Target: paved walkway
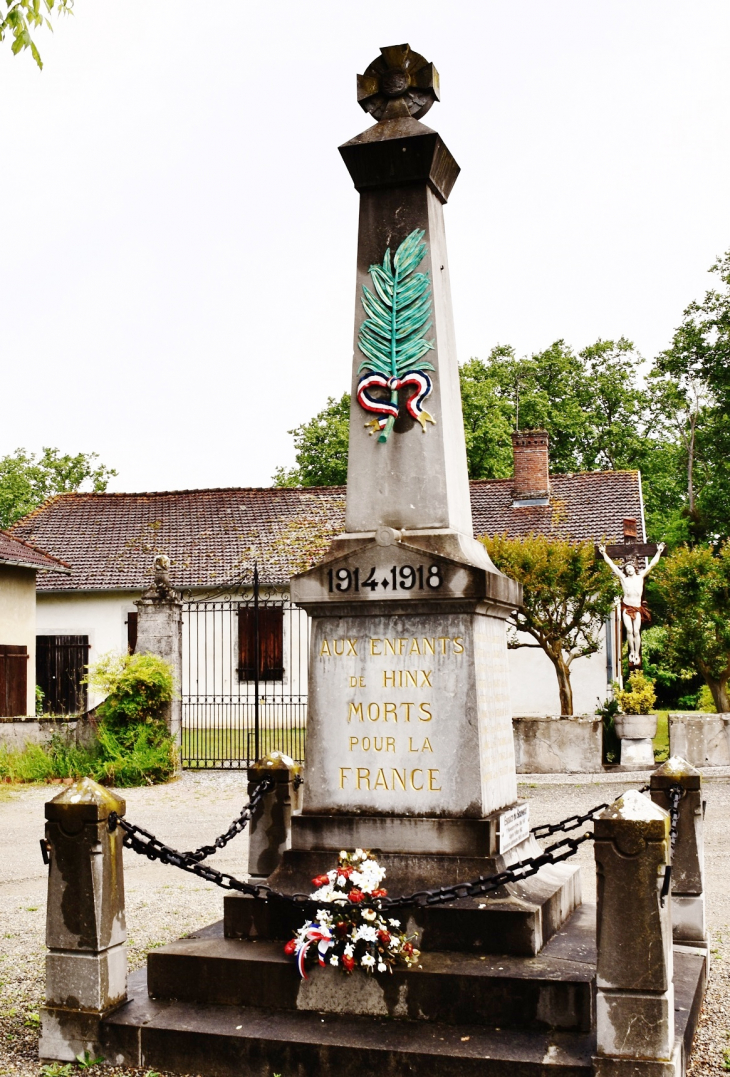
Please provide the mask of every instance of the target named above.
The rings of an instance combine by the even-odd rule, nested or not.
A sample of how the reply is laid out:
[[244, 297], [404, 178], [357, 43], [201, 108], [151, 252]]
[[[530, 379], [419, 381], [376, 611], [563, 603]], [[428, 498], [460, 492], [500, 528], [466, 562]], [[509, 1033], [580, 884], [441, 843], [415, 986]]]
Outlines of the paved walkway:
[[[37, 1046], [38, 1008], [42, 998], [46, 875], [38, 845], [44, 827], [43, 804], [56, 790], [51, 786], [15, 788], [0, 785], [0, 923], [0, 1076], [38, 1077]], [[713, 775], [706, 781], [706, 855], [709, 920], [714, 950], [712, 981], [697, 1042], [691, 1077], [717, 1077], [723, 1070], [723, 1052], [730, 1052], [730, 847], [727, 831], [730, 818], [730, 777]], [[125, 850], [125, 883], [131, 966], [139, 967], [148, 951], [222, 917], [222, 895], [215, 887], [169, 867], [153, 863]], [[246, 783], [243, 773], [185, 773], [182, 779], [165, 786], [125, 791], [128, 817], [178, 848], [194, 848], [223, 831], [245, 803]], [[627, 788], [646, 783], [645, 774], [629, 773], [613, 775], [520, 775], [520, 794], [530, 800], [532, 825], [560, 819], [614, 798]], [[245, 832], [214, 858], [215, 866], [240, 875], [247, 861]], [[584, 900], [595, 901], [595, 874], [590, 843], [580, 848]], [[87, 1073], [127, 1075], [135, 1071], [104, 1068]]]

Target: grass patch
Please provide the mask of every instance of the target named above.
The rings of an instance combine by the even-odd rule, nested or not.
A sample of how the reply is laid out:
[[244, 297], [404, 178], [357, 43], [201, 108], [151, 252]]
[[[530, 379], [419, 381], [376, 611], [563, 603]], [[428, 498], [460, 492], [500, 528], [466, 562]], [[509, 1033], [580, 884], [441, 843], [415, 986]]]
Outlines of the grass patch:
[[[217, 767], [224, 768], [232, 763], [256, 761], [254, 732], [250, 729], [232, 727], [213, 729], [190, 727], [182, 730], [182, 762], [184, 767], [192, 769]], [[259, 758], [275, 750], [282, 752], [300, 763], [304, 759], [306, 728], [302, 726], [291, 728], [277, 728], [261, 729], [259, 735]]]

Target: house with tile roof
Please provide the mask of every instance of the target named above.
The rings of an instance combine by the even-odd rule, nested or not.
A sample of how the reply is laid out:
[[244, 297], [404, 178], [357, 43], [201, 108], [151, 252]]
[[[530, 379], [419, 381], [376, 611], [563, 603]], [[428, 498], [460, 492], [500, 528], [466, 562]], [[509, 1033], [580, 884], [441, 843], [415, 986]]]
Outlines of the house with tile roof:
[[27, 716], [35, 713], [36, 618], [36, 586], [37, 574], [53, 571], [55, 579], [62, 579], [71, 570], [63, 561], [44, 553], [41, 549], [4, 531], [0, 531], [0, 718]]
[[[335, 535], [344, 531], [345, 487], [322, 488], [233, 488], [145, 493], [74, 493], [55, 496], [14, 526], [13, 536], [38, 544], [71, 565], [71, 574], [45, 572], [38, 584], [38, 630], [46, 636], [73, 637], [89, 645], [92, 660], [107, 651], [125, 651], [134, 639], [135, 601], [151, 580], [154, 554], [165, 553], [170, 557], [172, 583], [189, 597], [199, 597], [249, 581], [256, 561], [263, 586], [285, 591], [291, 576], [315, 564]], [[470, 482], [474, 534], [521, 536], [534, 533], [575, 540], [620, 542], [625, 518], [636, 518], [639, 538], [646, 536], [639, 472], [622, 471], [548, 475], [548, 442], [516, 436], [514, 478]], [[557, 683], [552, 665], [542, 651], [532, 646], [510, 651], [511, 686], [514, 715], [559, 714]], [[599, 653], [573, 662], [572, 675], [576, 713], [593, 712], [597, 699], [605, 699], [609, 683], [620, 675], [620, 624], [614, 617], [606, 625]]]

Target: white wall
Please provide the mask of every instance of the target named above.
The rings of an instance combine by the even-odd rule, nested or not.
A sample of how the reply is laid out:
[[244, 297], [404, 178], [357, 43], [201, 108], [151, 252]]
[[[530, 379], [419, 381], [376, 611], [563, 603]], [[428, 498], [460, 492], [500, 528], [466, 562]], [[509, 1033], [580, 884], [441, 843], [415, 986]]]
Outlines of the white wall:
[[0, 564], [0, 643], [5, 645], [26, 646], [28, 655], [27, 696], [26, 715], [35, 715], [36, 592], [36, 570]]
[[[543, 716], [560, 714], [558, 683], [554, 667], [542, 649], [530, 646], [509, 650], [512, 711], [514, 716]], [[603, 702], [609, 694], [610, 682], [620, 678], [617, 666], [615, 613], [609, 619], [610, 645], [612, 665], [610, 675], [607, 669], [606, 632], [602, 629], [599, 650], [591, 656], [575, 659], [570, 667], [574, 714], [594, 714], [597, 702]], [[526, 633], [518, 633], [520, 641], [535, 643]]]
[[[90, 648], [89, 657], [90, 664], [97, 661], [101, 655], [110, 652], [127, 653], [127, 616], [129, 612], [136, 612], [134, 601], [142, 592], [101, 592], [49, 593], [37, 592], [36, 630], [38, 635], [84, 635], [89, 637]], [[89, 692], [89, 707], [92, 708], [102, 701], [103, 697]]]

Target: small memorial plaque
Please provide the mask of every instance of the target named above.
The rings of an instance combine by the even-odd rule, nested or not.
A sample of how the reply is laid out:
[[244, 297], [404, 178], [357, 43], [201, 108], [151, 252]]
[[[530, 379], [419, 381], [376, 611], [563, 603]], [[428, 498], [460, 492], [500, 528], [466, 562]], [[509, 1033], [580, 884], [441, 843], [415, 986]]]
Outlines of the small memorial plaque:
[[529, 824], [529, 804], [522, 804], [503, 813], [500, 817], [498, 841], [499, 841], [499, 853], [503, 854], [524, 840], [528, 838], [530, 833]]

